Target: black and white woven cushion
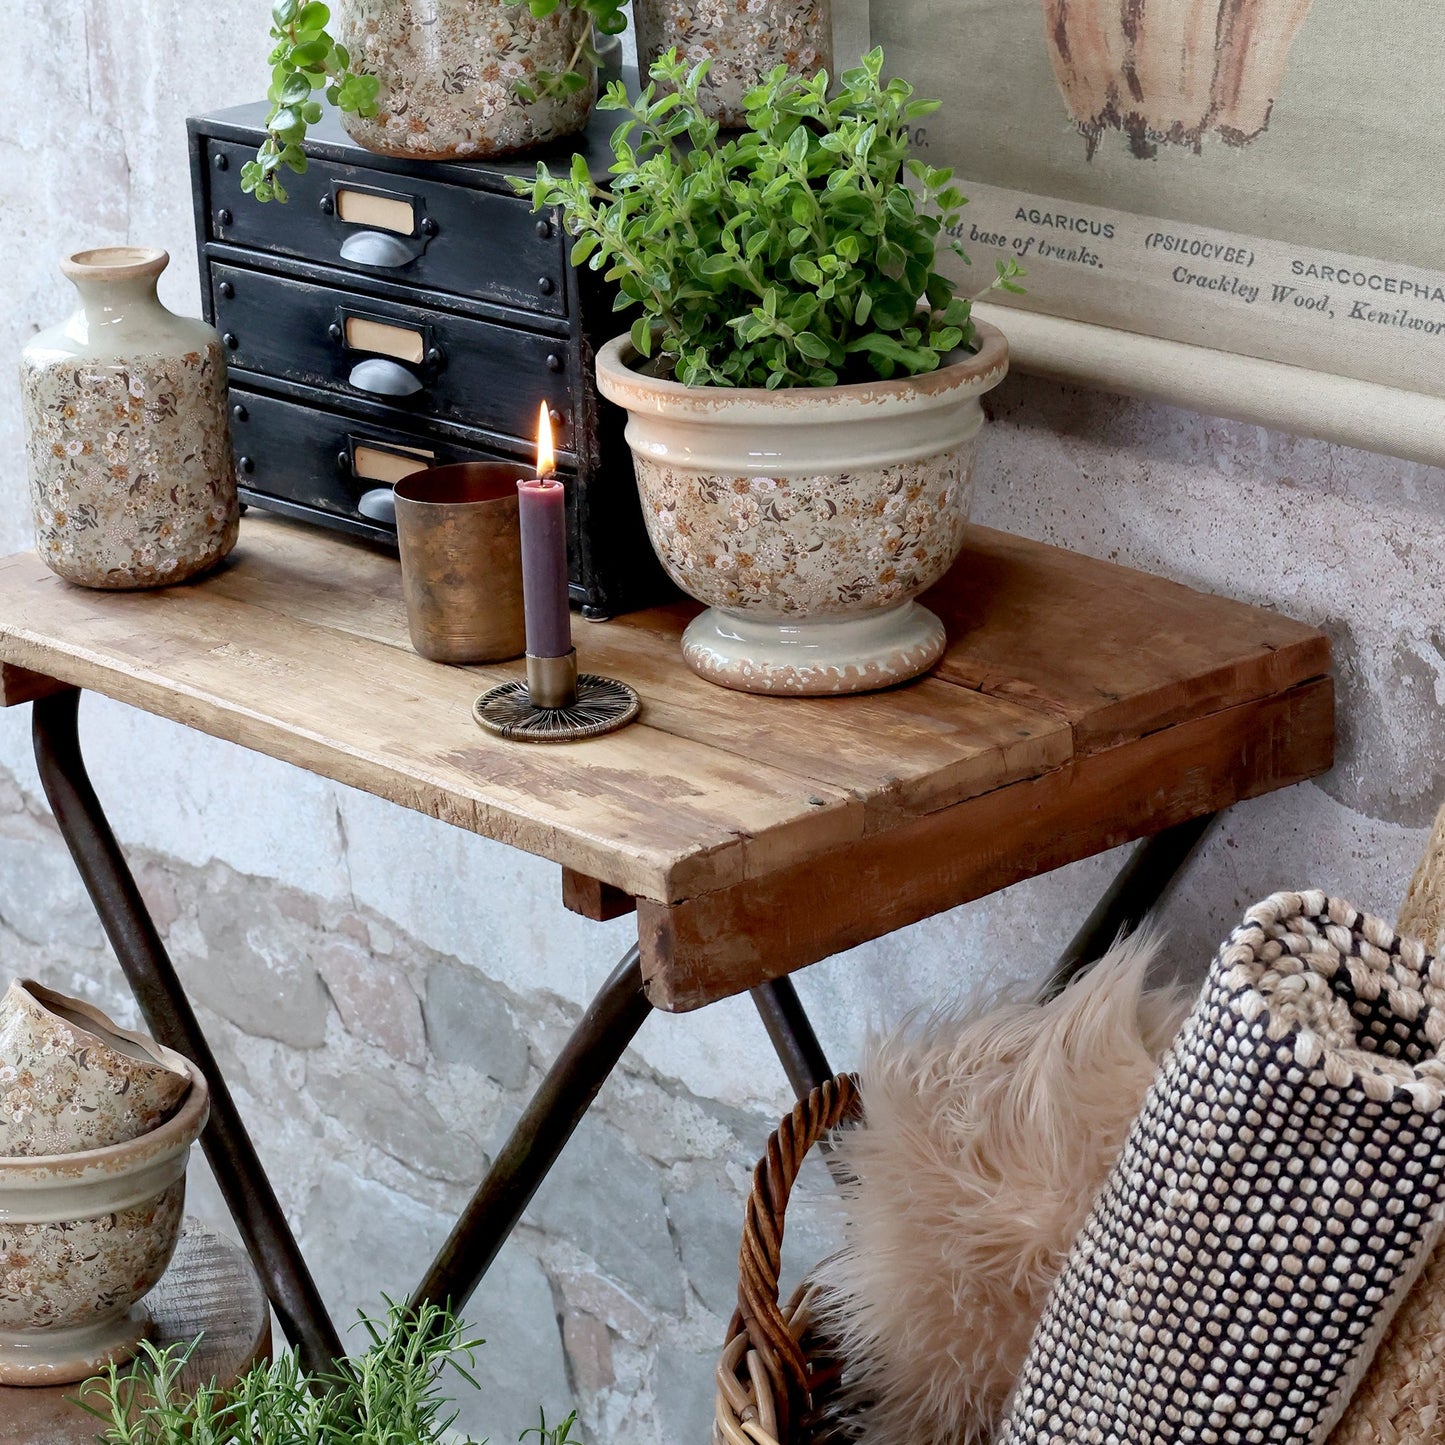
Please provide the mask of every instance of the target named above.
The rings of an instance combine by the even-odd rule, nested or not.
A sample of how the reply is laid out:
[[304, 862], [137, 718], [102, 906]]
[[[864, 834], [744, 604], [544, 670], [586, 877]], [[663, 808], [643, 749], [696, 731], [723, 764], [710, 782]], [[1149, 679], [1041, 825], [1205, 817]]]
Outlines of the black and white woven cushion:
[[1252, 909], [1224, 946], [1052, 1291], [1006, 1415], [997, 1445], [1136, 1445], [1322, 1442], [1343, 1412], [1391, 1316], [1439, 1236], [1445, 1204], [1445, 1062], [1445, 964], [1346, 903], [1312, 892], [1277, 895]]

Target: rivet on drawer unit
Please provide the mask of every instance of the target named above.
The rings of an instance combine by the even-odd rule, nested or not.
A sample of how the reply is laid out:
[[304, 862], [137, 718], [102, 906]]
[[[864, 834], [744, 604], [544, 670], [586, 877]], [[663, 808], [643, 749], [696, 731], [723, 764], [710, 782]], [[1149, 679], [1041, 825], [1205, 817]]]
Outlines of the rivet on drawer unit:
[[545, 399], [553, 410], [563, 448], [571, 446], [573, 421], [567, 340], [422, 307], [407, 305], [219, 263], [210, 269], [214, 314], [232, 370], [328, 389], [342, 405], [348, 396], [402, 409], [410, 413], [523, 437], [533, 425], [538, 399]]
[[[554, 218], [533, 213], [529, 201], [515, 196], [313, 159], [304, 173], [284, 178], [290, 199], [285, 205], [260, 205], [240, 190], [240, 172], [255, 148], [212, 139], [208, 142], [210, 203], [206, 231], [213, 240], [301, 258], [392, 281], [555, 316], [568, 314], [564, 238]], [[478, 263], [478, 237], [486, 237], [486, 265]]]

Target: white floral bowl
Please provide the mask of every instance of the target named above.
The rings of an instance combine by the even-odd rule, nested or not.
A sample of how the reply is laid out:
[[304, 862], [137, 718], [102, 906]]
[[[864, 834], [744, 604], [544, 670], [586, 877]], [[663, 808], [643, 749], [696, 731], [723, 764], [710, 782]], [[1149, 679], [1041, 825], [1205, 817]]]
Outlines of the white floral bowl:
[[161, 1278], [174, 1250], [182, 1219], [187, 1159], [209, 1115], [209, 1092], [203, 1076], [189, 1063], [190, 1089], [179, 1110], [163, 1124], [136, 1139], [100, 1149], [50, 1156], [0, 1157], [0, 1385], [57, 1385], [84, 1379], [109, 1362], [128, 1359], [151, 1326], [140, 1300]]
[[106, 1015], [84, 1001], [59, 994], [29, 980], [17, 980], [0, 998], [0, 1156], [50, 1155], [98, 1149], [136, 1137], [155, 1128], [176, 1109], [192, 1085], [185, 1060], [142, 1034], [118, 1028]]
[[980, 398], [1007, 374], [1007, 343], [998, 329], [979, 323], [976, 350], [931, 374], [874, 384], [777, 390], [689, 387], [636, 370], [637, 355], [626, 337], [611, 342], [598, 354], [598, 389], [629, 412], [628, 431], [649, 538], [676, 585], [709, 607], [684, 635], [684, 657], [705, 678], [742, 690], [800, 695], [864, 691], [903, 682], [935, 665], [946, 642], [941, 622], [912, 600], [944, 575], [962, 548], [971, 496], [973, 456], [983, 420]]

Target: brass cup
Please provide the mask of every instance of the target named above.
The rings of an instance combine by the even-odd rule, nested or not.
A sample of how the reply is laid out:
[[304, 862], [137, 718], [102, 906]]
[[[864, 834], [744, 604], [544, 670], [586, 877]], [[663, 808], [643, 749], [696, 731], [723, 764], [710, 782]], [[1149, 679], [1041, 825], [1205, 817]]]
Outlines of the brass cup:
[[503, 462], [476, 462], [424, 468], [395, 484], [395, 514], [411, 645], [419, 654], [437, 662], [458, 663], [498, 662], [520, 656], [526, 651], [517, 483], [533, 474], [525, 465]]

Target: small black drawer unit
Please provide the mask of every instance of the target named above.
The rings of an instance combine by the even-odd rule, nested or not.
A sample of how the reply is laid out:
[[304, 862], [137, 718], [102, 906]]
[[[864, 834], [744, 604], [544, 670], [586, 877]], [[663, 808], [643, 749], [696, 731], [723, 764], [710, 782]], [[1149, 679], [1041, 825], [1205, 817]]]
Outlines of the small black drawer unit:
[[[206, 316], [222, 334], [231, 374], [231, 416], [242, 497], [247, 503], [395, 545], [390, 487], [418, 465], [477, 459], [532, 460], [538, 406], [546, 400], [552, 414], [568, 501], [572, 596], [589, 616], [603, 617], [660, 601], [672, 594], [646, 538], [620, 411], [597, 394], [591, 368], [595, 349], [625, 326], [613, 311], [613, 294], [594, 274], [569, 265], [567, 238], [555, 213], [538, 214], [510, 188], [509, 177], [533, 175], [537, 156], [508, 163], [421, 163], [374, 155], [352, 143], [331, 114], [307, 138], [308, 171], [285, 179], [290, 201], [262, 205], [240, 191], [241, 170], [262, 139], [266, 105], [254, 103], [188, 121], [203, 302]], [[605, 116], [578, 142], [601, 176], [611, 160], [605, 143], [612, 121]], [[571, 150], [540, 155], [554, 168], [571, 166]]]

